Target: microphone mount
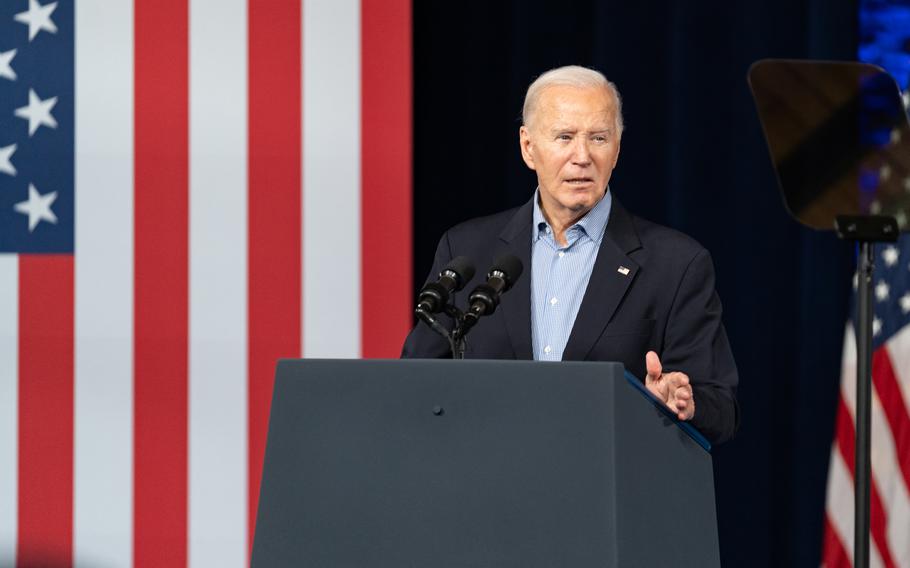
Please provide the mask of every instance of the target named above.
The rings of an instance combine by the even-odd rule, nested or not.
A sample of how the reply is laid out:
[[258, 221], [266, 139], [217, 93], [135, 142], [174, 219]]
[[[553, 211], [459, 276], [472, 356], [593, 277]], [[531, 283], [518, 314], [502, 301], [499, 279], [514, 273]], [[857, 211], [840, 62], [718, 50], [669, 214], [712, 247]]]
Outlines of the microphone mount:
[[466, 343], [465, 336], [470, 327], [465, 325], [465, 313], [457, 307], [452, 304], [447, 304], [444, 309], [444, 313], [450, 317], [454, 323], [453, 329], [449, 330], [431, 313], [426, 310], [421, 306], [418, 306], [415, 312], [419, 318], [438, 334], [445, 338], [449, 344], [453, 359], [464, 359], [464, 354], [466, 350]]
[[[435, 332], [445, 338], [449, 344], [453, 359], [464, 359], [466, 348], [466, 335], [482, 316], [492, 314], [498, 305], [502, 294], [509, 290], [521, 274], [523, 267], [519, 259], [510, 254], [497, 260], [488, 273], [486, 282], [479, 284], [470, 294], [468, 300], [468, 308], [465, 312], [453, 304], [447, 293], [442, 302], [436, 301], [431, 304], [425, 301], [424, 293], [431, 287], [426, 285], [414, 313]], [[453, 325], [451, 331], [432, 314], [439, 312], [443, 312], [452, 319]], [[473, 275], [473, 267], [471, 267], [468, 277], [460, 281], [457, 289], [461, 289]]]

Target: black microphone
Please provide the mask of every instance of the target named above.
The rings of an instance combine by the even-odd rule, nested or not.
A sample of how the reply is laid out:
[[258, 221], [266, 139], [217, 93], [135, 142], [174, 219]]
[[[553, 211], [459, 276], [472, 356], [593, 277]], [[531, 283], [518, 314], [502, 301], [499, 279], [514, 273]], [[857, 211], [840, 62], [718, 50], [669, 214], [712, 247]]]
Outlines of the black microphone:
[[428, 313], [437, 313], [443, 310], [448, 302], [450, 294], [461, 290], [474, 277], [475, 269], [471, 260], [463, 255], [451, 260], [441, 271], [436, 282], [427, 283], [421, 290], [418, 296], [418, 302], [417, 311], [422, 311]]
[[486, 283], [478, 285], [469, 295], [469, 309], [465, 316], [465, 323], [462, 335], [466, 333], [482, 316], [494, 313], [500, 301], [502, 295], [511, 288], [523, 272], [523, 266], [520, 260], [512, 255], [506, 255], [496, 260], [493, 266], [488, 273]]

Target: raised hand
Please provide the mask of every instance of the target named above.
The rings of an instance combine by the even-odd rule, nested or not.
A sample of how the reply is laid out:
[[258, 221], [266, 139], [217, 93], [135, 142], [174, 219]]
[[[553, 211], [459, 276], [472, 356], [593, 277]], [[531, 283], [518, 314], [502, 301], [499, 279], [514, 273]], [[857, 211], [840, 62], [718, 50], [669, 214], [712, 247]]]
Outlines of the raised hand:
[[673, 372], [663, 373], [662, 366], [658, 356], [654, 351], [649, 351], [646, 355], [646, 366], [647, 372], [645, 384], [649, 391], [666, 404], [669, 409], [675, 413], [680, 420], [689, 420], [695, 415], [695, 401], [689, 378], [684, 372]]

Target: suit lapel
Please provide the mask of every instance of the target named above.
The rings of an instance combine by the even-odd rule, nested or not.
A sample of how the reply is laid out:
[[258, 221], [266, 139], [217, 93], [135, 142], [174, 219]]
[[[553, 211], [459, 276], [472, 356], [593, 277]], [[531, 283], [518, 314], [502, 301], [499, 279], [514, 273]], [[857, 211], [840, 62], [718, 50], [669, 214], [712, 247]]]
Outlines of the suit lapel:
[[563, 360], [584, 360], [613, 316], [639, 270], [639, 266], [627, 254], [642, 246], [633, 225], [631, 217], [614, 197], [608, 224], [586, 290], [563, 355]]
[[533, 359], [531, 344], [530, 292], [531, 288], [531, 230], [533, 207], [533, 199], [518, 209], [516, 213], [502, 231], [499, 236], [500, 241], [494, 256], [494, 260], [505, 254], [512, 254], [520, 260], [524, 269], [522, 275], [510, 291], [503, 296], [499, 309], [502, 310], [508, 335], [514, 351], [516, 359]]

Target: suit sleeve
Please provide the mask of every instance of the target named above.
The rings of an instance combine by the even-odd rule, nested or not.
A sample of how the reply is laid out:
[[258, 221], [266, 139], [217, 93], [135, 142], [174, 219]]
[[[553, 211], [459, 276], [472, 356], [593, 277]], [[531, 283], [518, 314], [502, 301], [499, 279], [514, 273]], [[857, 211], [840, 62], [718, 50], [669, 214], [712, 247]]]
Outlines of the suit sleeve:
[[[451, 350], [447, 341], [428, 326], [419, 320], [407, 337], [402, 350], [401, 358], [447, 358], [452, 356]], [[453, 258], [450, 245], [448, 232], [443, 235], [438, 244], [431, 270], [425, 282], [433, 281], [440, 272]], [[447, 328], [452, 328], [451, 319], [444, 314], [436, 314], [437, 319]]]
[[695, 414], [691, 423], [715, 444], [732, 438], [739, 426], [740, 414], [736, 396], [738, 374], [726, 333], [723, 326], [721, 302], [715, 290], [715, 280], [713, 264], [708, 252], [703, 249], [692, 259], [681, 280], [668, 317], [661, 359], [664, 369], [686, 372], [692, 382], [695, 404]]

